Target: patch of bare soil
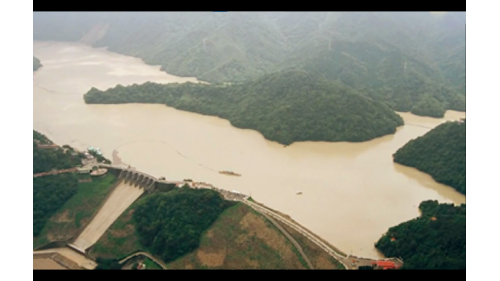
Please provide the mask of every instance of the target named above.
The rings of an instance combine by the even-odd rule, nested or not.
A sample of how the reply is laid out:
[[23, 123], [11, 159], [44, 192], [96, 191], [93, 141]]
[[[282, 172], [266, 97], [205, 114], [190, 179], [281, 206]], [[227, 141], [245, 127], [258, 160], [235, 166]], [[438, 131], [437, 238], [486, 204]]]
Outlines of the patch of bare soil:
[[192, 268], [196, 269], [207, 268], [240, 269], [303, 269], [304, 267], [293, 250], [294, 246], [273, 226], [263, 217], [258, 214], [253, 212], [251, 208], [243, 204], [231, 208], [221, 215], [207, 231], [203, 236], [200, 248], [195, 251], [168, 264], [169, 268], [176, 269], [183, 269]]
[[255, 269], [258, 269], [259, 267], [259, 265], [258, 261], [254, 260], [250, 260], [249, 258], [245, 258], [245, 260], [246, 264], [247, 264], [251, 267]]
[[197, 256], [200, 262], [205, 265], [209, 267], [218, 267], [223, 266], [226, 255], [226, 250], [225, 248], [215, 252], [206, 252], [202, 250], [198, 250], [197, 252]]
[[33, 261], [33, 270], [65, 270], [67, 269], [56, 262], [49, 258], [37, 259], [34, 258]]
[[111, 235], [117, 238], [120, 238], [128, 236], [134, 233], [135, 229], [135, 227], [131, 224], [127, 224], [125, 228], [126, 229], [121, 229], [117, 230], [115, 229], [111, 229], [107, 230], [111, 233]]
[[65, 211], [57, 215], [50, 219], [53, 221], [59, 223], [72, 222], [73, 220], [69, 215], [69, 210], [65, 210]]
[[278, 251], [286, 264], [290, 268], [304, 268], [297, 256], [292, 250], [293, 246], [281, 233], [277, 230], [269, 226], [263, 217], [258, 216], [252, 212], [248, 212], [243, 218], [240, 222], [242, 228], [248, 231], [250, 235], [254, 235], [266, 243], [270, 247]]
[[183, 267], [186, 269], [194, 269], [193, 265], [191, 264], [187, 264]]

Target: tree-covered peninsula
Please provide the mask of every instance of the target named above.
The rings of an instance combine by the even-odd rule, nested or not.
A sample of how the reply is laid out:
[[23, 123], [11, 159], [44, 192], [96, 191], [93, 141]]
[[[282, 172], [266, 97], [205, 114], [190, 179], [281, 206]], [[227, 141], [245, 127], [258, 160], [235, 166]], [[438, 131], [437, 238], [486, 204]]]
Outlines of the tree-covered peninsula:
[[423, 172], [430, 174], [437, 182], [451, 186], [461, 193], [466, 195], [466, 123], [463, 119], [462, 121], [444, 123], [438, 126], [426, 134], [411, 141], [397, 151], [393, 156], [395, 162], [407, 166], [413, 167]]
[[403, 124], [403, 120], [386, 105], [368, 98], [341, 84], [321, 78], [300, 70], [289, 70], [264, 76], [246, 83], [227, 85], [214, 85], [187, 83], [183, 84], [165, 84], [147, 83], [140, 85], [120, 86], [103, 91], [93, 88], [83, 97], [88, 104], [155, 103], [165, 104], [181, 110], [216, 116], [229, 120], [234, 127], [253, 129], [262, 133], [265, 138], [287, 145], [299, 141], [337, 141], [360, 142], [394, 133], [397, 127]]

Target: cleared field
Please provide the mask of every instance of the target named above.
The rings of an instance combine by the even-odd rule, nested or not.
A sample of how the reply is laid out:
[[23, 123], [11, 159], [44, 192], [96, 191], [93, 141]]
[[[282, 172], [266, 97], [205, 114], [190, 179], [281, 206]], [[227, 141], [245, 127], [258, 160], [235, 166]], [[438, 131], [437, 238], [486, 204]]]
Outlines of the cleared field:
[[138, 198], [143, 194], [144, 189], [139, 187], [134, 187], [133, 185], [122, 182], [113, 190], [113, 192], [94, 218], [90, 223], [73, 243], [78, 248], [86, 250], [98, 241], [100, 238], [119, 216]]
[[35, 259], [34, 257], [33, 262], [33, 270], [62, 270], [60, 269], [65, 270], [66, 268], [60, 265], [56, 262], [51, 259], [47, 258], [39, 259]]
[[103, 203], [116, 180], [115, 175], [109, 174], [104, 177], [93, 179], [92, 182], [78, 183], [78, 192], [59, 209], [48, 221], [41, 232], [33, 241], [33, 249], [53, 241], [58, 241], [67, 240], [75, 236], [82, 227], [88, 223], [101, 204]]

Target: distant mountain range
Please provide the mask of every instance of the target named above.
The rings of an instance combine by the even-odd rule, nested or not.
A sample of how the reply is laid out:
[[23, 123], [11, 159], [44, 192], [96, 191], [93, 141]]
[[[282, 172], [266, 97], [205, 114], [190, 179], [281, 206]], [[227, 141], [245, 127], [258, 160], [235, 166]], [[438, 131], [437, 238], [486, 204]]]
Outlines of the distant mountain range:
[[161, 65], [163, 70], [178, 76], [194, 76], [209, 83], [241, 82], [274, 72], [294, 68], [302, 69], [325, 78], [341, 82], [367, 96], [384, 102], [397, 111], [411, 111], [416, 114], [437, 117], [442, 117], [446, 109], [465, 110], [465, 13], [451, 12], [440, 14], [424, 12], [343, 12], [315, 12], [297, 13], [293, 12], [235, 13], [173, 13], [169, 12], [127, 13], [51, 13], [33, 12], [34, 40], [78, 41], [97, 47], [107, 47], [112, 51], [141, 58], [148, 64]]

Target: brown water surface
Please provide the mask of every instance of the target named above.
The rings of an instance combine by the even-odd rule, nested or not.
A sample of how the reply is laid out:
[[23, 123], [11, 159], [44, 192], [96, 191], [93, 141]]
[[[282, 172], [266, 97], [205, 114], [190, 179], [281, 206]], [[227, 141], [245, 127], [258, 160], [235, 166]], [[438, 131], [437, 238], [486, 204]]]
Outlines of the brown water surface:
[[[139, 59], [77, 44], [45, 42], [34, 42], [34, 55], [41, 60], [43, 67], [34, 74], [33, 87], [33, 127], [59, 144], [68, 144], [79, 149], [85, 149], [90, 146], [99, 147], [107, 158], [123, 162], [157, 177], [164, 176], [169, 180], [191, 179], [211, 183], [218, 187], [251, 195], [254, 199], [288, 215], [346, 253], [374, 257], [379, 256], [373, 245], [388, 228], [418, 216], [418, 206], [421, 201], [431, 199], [442, 202], [465, 203], [465, 197], [449, 187], [437, 183], [427, 174], [393, 163], [392, 154], [410, 140], [422, 135], [442, 122], [465, 117], [465, 113], [448, 111], [443, 119], [420, 117], [407, 113], [400, 113], [407, 125], [399, 128], [396, 134], [361, 143], [342, 143], [308, 142], [295, 143], [287, 147], [264, 139], [257, 131], [233, 128], [227, 120], [178, 110], [162, 105], [135, 104], [113, 105], [86, 105], [82, 96], [92, 87], [106, 89], [120, 84], [127, 85], [149, 81], [162, 83], [196, 81], [196, 78], [181, 78], [159, 71], [159, 67], [147, 66]], [[237, 177], [218, 174], [222, 170], [235, 171], [243, 176]], [[303, 195], [295, 195], [300, 190]]]

